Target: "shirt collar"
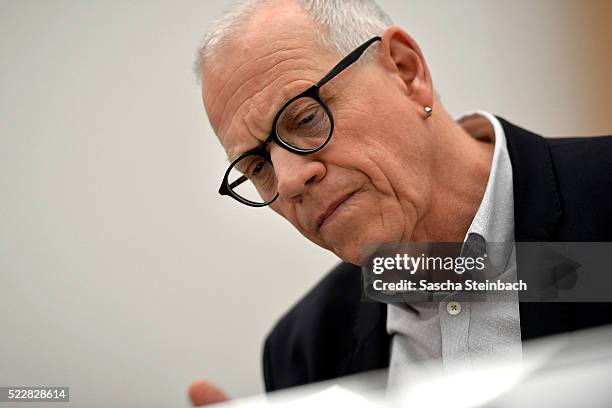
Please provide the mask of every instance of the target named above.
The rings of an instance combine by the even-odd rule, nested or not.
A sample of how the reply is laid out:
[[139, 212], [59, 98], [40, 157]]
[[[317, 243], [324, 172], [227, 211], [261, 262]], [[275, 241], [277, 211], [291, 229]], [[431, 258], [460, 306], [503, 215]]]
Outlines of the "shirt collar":
[[487, 245], [487, 252], [492, 263], [498, 270], [503, 271], [507, 263], [511, 245], [514, 241], [514, 213], [512, 167], [508, 151], [504, 129], [498, 119], [490, 113], [485, 111], [473, 111], [459, 116], [456, 120], [470, 135], [478, 139], [493, 138], [494, 150], [489, 177], [481, 203], [463, 241], [467, 240], [469, 234], [477, 234], [483, 237]]

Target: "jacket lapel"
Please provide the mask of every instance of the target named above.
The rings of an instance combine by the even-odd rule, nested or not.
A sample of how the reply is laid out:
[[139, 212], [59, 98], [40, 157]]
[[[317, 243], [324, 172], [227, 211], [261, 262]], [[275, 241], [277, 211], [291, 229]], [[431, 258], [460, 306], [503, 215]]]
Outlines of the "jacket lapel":
[[[515, 242], [540, 242], [555, 241], [555, 231], [562, 215], [562, 210], [550, 151], [547, 141], [542, 137], [515, 126], [503, 119], [498, 117], [504, 129], [510, 157], [512, 163], [515, 225]], [[569, 330], [569, 303], [547, 303], [521, 302], [519, 306], [520, 314], [521, 336], [524, 340], [562, 332]], [[519, 280], [530, 272], [526, 264], [525, 257], [517, 245], [517, 275]]]
[[[362, 300], [359, 304], [359, 308], [353, 328], [354, 342], [349, 353], [341, 363], [338, 369], [339, 375], [343, 376], [366, 371], [384, 368], [388, 367], [390, 355], [390, 337], [386, 330], [387, 305], [379, 302], [367, 301]], [[360, 269], [359, 277], [363, 283]]]
[[506, 135], [509, 154], [512, 161], [515, 222], [515, 237], [517, 242], [534, 241], [550, 241], [562, 213], [550, 151], [546, 139], [511, 124], [502, 118], [498, 118], [502, 124]]

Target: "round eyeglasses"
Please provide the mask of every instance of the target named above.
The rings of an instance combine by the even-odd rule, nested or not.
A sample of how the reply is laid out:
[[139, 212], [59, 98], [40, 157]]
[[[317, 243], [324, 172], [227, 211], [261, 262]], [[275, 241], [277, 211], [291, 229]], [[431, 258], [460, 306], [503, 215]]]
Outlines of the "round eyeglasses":
[[[273, 140], [290, 151], [300, 154], [307, 154], [315, 152], [323, 148], [331, 138], [333, 131], [333, 116], [318, 94], [318, 88], [309, 88], [308, 91], [293, 98], [284, 105], [279, 112], [273, 124], [274, 134]], [[227, 186], [232, 196], [245, 204], [253, 206], [264, 206], [275, 200], [278, 195], [277, 186], [277, 179], [268, 153], [266, 149], [267, 143], [260, 147], [242, 155], [231, 164], [226, 175]]]
[[326, 83], [357, 60], [372, 43], [379, 41], [381, 37], [374, 37], [363, 44], [346, 56], [319, 81], [301, 93], [293, 97], [282, 106], [275, 117], [272, 126], [272, 132], [263, 144], [256, 148], [242, 154], [232, 162], [226, 172], [219, 191], [223, 195], [229, 195], [238, 201], [249, 206], [260, 207], [270, 204], [278, 197], [278, 182], [267, 147], [270, 143], [274, 142], [291, 152], [304, 155], [314, 153], [322, 149], [331, 139], [333, 133], [334, 123], [332, 113], [320, 96], [319, 89]]

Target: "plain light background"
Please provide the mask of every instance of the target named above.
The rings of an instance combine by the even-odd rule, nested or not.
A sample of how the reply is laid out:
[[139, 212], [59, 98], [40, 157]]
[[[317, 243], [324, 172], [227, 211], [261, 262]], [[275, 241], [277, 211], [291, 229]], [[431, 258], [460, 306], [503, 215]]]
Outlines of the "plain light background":
[[[202, 110], [199, 91], [191, 71], [196, 48], [207, 26], [229, 2], [223, 1], [0, 1], [0, 307], [0, 385], [70, 385], [72, 404], [187, 406], [186, 387], [194, 378], [212, 378], [233, 397], [262, 392], [260, 357], [263, 338], [274, 322], [336, 262], [335, 257], [305, 240], [286, 222], [268, 210], [247, 208], [215, 193], [227, 163]], [[427, 58], [438, 91], [451, 114], [484, 108], [544, 135], [612, 134], [612, 50], [612, 1], [409, 1], [379, 0], [382, 7], [419, 42]]]

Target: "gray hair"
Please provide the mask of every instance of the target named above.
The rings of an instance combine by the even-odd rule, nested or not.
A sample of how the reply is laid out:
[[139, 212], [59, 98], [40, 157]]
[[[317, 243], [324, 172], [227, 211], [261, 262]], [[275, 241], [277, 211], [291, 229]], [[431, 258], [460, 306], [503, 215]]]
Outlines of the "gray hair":
[[[316, 36], [321, 45], [334, 50], [341, 55], [347, 54], [367, 39], [381, 34], [392, 22], [388, 15], [372, 0], [295, 0], [306, 15], [312, 17], [318, 26]], [[199, 81], [200, 80], [204, 63], [223, 44], [232, 39], [234, 34], [245, 21], [260, 8], [269, 4], [274, 0], [243, 0], [236, 3], [213, 24], [205, 36], [197, 53], [194, 69]], [[365, 55], [363, 60], [367, 60], [369, 56]]]

